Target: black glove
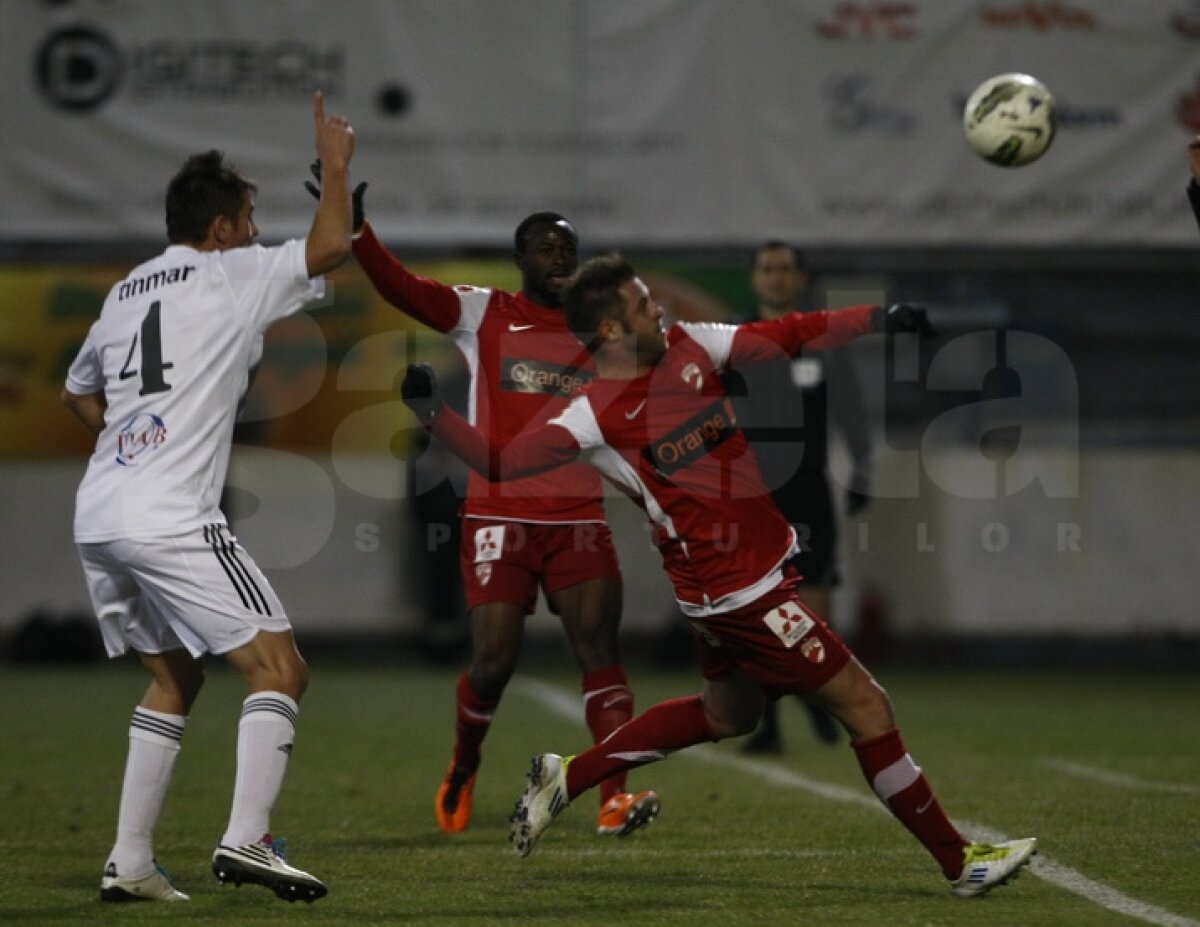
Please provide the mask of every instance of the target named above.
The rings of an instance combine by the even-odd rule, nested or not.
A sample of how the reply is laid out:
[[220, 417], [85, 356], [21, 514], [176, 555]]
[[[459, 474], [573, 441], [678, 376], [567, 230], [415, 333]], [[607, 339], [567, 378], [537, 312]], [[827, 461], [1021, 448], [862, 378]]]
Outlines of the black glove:
[[847, 515], [852, 516], [856, 515], [864, 509], [870, 503], [870, 496], [864, 493], [854, 489], [848, 489], [846, 492], [845, 502]]
[[424, 363], [409, 365], [401, 387], [402, 400], [424, 425], [430, 425], [445, 404], [440, 395], [435, 372], [431, 366]]
[[[352, 231], [356, 234], [360, 231], [365, 221], [364, 196], [368, 183], [364, 181], [358, 184], [352, 192]], [[310, 171], [316, 181], [315, 185], [312, 181], [304, 181], [304, 188], [316, 199], [320, 200], [321, 166], [320, 159], [316, 159], [310, 166]]]
[[936, 336], [936, 331], [927, 318], [927, 310], [923, 307], [902, 303], [885, 308], [881, 306], [874, 312], [873, 329], [887, 333], [911, 332], [928, 337]]

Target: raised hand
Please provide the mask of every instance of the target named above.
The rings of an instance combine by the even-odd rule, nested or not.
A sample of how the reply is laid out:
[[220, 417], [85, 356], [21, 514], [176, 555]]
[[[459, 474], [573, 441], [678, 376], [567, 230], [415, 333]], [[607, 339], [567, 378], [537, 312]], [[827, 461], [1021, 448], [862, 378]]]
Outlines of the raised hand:
[[927, 311], [924, 307], [903, 303], [899, 303], [886, 308], [882, 307], [876, 310], [873, 327], [878, 331], [889, 333], [910, 332], [933, 338], [937, 333], [927, 317]]
[[[351, 195], [352, 203], [352, 228], [355, 233], [360, 231], [365, 221], [365, 207], [364, 202], [365, 190], [369, 186], [365, 180], [356, 185]], [[321, 193], [321, 162], [319, 158], [310, 163], [310, 171], [315, 181], [304, 181], [304, 187], [315, 199], [319, 200]]]
[[444, 404], [440, 394], [435, 371], [427, 363], [409, 364], [401, 388], [401, 396], [403, 401], [424, 425], [430, 425]]
[[330, 168], [346, 169], [353, 154], [355, 143], [354, 131], [346, 119], [340, 116], [326, 116], [323, 93], [319, 90], [314, 93], [313, 104], [317, 157]]

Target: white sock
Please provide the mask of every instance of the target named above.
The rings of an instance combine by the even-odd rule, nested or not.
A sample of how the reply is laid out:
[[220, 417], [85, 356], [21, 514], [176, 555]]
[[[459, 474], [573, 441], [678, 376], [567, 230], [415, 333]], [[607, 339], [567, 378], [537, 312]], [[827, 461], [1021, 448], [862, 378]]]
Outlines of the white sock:
[[120, 803], [116, 842], [109, 858], [119, 875], [130, 878], [146, 875], [154, 869], [153, 837], [155, 828], [172, 776], [187, 717], [157, 712], [139, 706], [134, 710], [129, 727], [129, 746]]
[[258, 842], [270, 829], [269, 822], [271, 810], [282, 786], [294, 739], [298, 705], [293, 699], [279, 692], [264, 691], [255, 693], [245, 699], [239, 724], [236, 782], [229, 824], [220, 842], [223, 846], [235, 847]]

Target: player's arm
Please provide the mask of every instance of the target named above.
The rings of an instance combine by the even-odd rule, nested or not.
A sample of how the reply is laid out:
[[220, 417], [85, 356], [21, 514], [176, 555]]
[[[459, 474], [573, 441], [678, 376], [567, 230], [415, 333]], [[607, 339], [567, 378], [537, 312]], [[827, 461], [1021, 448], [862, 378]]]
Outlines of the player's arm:
[[923, 308], [906, 304], [898, 304], [887, 307], [868, 304], [811, 312], [796, 312], [779, 319], [749, 323], [737, 327], [733, 335], [726, 364], [730, 366], [771, 360], [778, 356], [780, 350], [794, 356], [803, 348], [822, 350], [841, 346], [861, 336], [874, 332], [898, 333], [909, 332], [929, 336], [936, 334]]
[[87, 394], [77, 394], [64, 387], [60, 395], [61, 401], [95, 434], [100, 434], [105, 426], [105, 414], [107, 407], [107, 402], [103, 391]]
[[[366, 182], [360, 182], [351, 195], [352, 252], [378, 293], [388, 302], [416, 320], [442, 333], [451, 332], [459, 323], [462, 312], [460, 299], [455, 289], [433, 280], [412, 273], [382, 244], [365, 218], [365, 198]], [[316, 183], [306, 181], [304, 185], [313, 197], [322, 198], [325, 186], [325, 168], [319, 158], [310, 168]]]
[[352, 217], [349, 184], [349, 165], [354, 149], [354, 132], [343, 117], [327, 117], [324, 110], [323, 93], [316, 91], [313, 102], [317, 156], [322, 166], [322, 182], [318, 197], [318, 204], [305, 245], [306, 266], [309, 277], [315, 277], [339, 267], [351, 253]]
[[501, 449], [488, 437], [447, 406], [441, 398], [434, 372], [427, 364], [409, 365], [401, 390], [403, 401], [444, 445], [471, 468], [492, 482], [512, 480], [553, 469], [576, 460], [582, 450], [569, 429], [558, 425], [548, 424], [520, 434]]
[[577, 460], [581, 449], [569, 430], [559, 425], [547, 424], [516, 436], [502, 449], [450, 408], [444, 408], [430, 425], [432, 434], [473, 470], [493, 482], [504, 482], [551, 470]]
[[383, 298], [409, 316], [440, 332], [447, 333], [455, 328], [461, 316], [461, 304], [458, 294], [452, 287], [412, 273], [378, 240], [369, 222], [364, 221], [360, 232], [356, 232], [353, 242], [353, 253], [377, 291]]
[[60, 394], [61, 401], [96, 435], [104, 430], [107, 401], [103, 390], [104, 378], [99, 355], [95, 345], [97, 323], [89, 331], [80, 349], [69, 368], [64, 386]]

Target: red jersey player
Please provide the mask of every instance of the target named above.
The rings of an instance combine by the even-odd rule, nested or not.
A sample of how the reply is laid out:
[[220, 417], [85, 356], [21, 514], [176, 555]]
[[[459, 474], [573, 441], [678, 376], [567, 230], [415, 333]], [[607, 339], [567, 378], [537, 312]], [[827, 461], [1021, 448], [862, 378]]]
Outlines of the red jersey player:
[[846, 728], [865, 778], [888, 809], [933, 856], [958, 896], [977, 896], [1012, 878], [1037, 850], [1034, 837], [990, 845], [967, 842], [949, 820], [901, 739], [889, 696], [820, 617], [805, 607], [784, 564], [795, 551], [795, 533], [768, 495], [718, 376], [722, 370], [801, 349], [831, 347], [873, 330], [933, 333], [922, 308], [858, 306], [835, 312], [806, 313], [740, 326], [678, 324], [663, 332], [662, 311], [629, 264], [614, 254], [587, 261], [564, 297], [568, 324], [592, 352], [599, 376], [555, 419], [500, 448], [440, 403], [431, 369], [411, 366], [404, 385], [405, 400], [437, 435], [475, 470], [501, 480], [549, 470], [583, 458], [646, 510], [680, 608], [694, 628], [704, 682], [702, 694], [662, 702], [630, 721], [603, 742], [571, 758], [548, 753], [534, 758], [527, 788], [512, 818], [511, 838], [518, 856], [528, 856], [541, 833], [574, 798], [615, 772], [653, 762], [690, 745], [748, 733], [760, 718], [765, 695], [800, 694], [817, 702]]
[[[473, 658], [457, 684], [456, 740], [453, 757], [434, 801], [439, 828], [457, 834], [468, 825], [481, 746], [517, 661], [526, 615], [534, 610], [539, 584], [551, 610], [559, 616], [583, 674], [582, 687], [586, 720], [597, 743], [633, 717], [633, 695], [619, 661], [617, 638], [622, 596], [620, 569], [603, 508], [599, 478], [591, 468], [578, 464], [499, 486], [472, 474], [465, 503], [460, 562], [473, 636]], [[514, 260], [522, 274], [520, 293], [467, 286], [450, 286], [412, 274], [381, 244], [368, 223], [357, 221], [353, 253], [381, 295], [403, 312], [454, 339], [470, 370], [469, 418], [501, 446], [562, 412], [572, 391], [592, 379], [595, 368], [567, 327], [560, 305], [561, 291], [577, 267], [578, 236], [572, 225], [558, 213], [539, 212], [521, 221], [514, 234]], [[598, 834], [623, 835], [653, 819], [660, 805], [654, 792], [627, 793], [624, 770], [601, 782]], [[356, 191], [356, 219], [362, 220], [362, 188]]]

